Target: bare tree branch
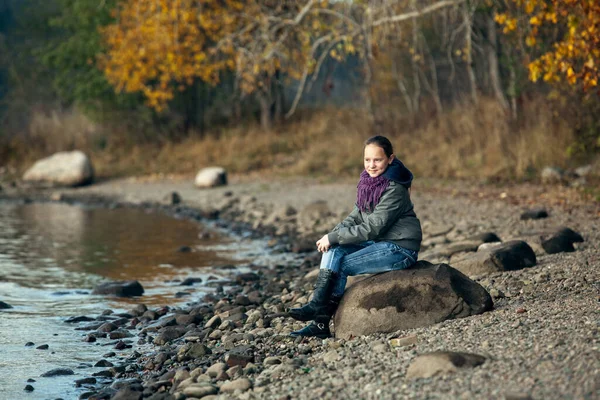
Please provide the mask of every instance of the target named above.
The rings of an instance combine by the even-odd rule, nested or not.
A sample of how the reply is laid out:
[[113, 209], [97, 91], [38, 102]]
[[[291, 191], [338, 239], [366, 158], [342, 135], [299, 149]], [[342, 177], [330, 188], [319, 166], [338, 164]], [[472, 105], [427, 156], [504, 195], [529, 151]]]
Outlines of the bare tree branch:
[[388, 23], [392, 23], [404, 21], [412, 18], [419, 17], [426, 14], [430, 13], [442, 8], [447, 7], [458, 5], [468, 0], [444, 0], [437, 3], [419, 10], [413, 11], [408, 13], [397, 15], [390, 17], [382, 18], [373, 22], [372, 26], [374, 27]]

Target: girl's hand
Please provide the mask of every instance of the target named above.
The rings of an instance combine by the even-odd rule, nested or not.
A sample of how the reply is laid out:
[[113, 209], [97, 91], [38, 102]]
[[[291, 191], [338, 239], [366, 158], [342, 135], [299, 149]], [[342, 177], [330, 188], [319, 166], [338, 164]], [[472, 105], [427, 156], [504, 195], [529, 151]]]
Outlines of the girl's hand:
[[321, 239], [316, 242], [317, 247], [318, 251], [322, 253], [328, 251], [331, 246], [327, 235], [324, 235]]

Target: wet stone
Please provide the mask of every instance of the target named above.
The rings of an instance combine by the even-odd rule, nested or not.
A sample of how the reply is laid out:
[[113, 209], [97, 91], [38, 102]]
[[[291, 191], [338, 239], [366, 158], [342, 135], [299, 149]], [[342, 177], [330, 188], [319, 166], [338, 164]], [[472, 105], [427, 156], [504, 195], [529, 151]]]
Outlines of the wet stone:
[[36, 348], [36, 349], [41, 350], [45, 350], [49, 349], [49, 345], [48, 344], [45, 344], [41, 345], [37, 347]]
[[75, 381], [76, 388], [77, 387], [79, 387], [83, 385], [90, 384], [96, 384], [97, 382], [96, 378], [90, 377], [87, 378], [79, 379]]
[[71, 317], [64, 321], [66, 323], [70, 323], [87, 322], [94, 321], [94, 318], [89, 317], [85, 316], [78, 316], [74, 317]]
[[106, 360], [100, 360], [93, 366], [96, 367], [112, 367], [114, 364]]
[[14, 307], [9, 304], [2, 301], [0, 301], [0, 309], [10, 309]]
[[68, 375], [73, 375], [74, 371], [70, 369], [66, 368], [57, 368], [46, 372], [41, 375], [43, 377], [50, 377]]

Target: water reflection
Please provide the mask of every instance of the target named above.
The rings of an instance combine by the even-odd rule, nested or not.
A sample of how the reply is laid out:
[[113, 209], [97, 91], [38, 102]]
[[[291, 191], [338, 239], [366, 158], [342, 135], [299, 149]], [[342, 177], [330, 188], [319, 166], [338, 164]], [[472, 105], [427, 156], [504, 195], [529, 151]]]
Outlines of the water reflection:
[[[207, 239], [198, 239], [203, 228], [199, 225], [186, 220], [177, 220], [158, 213], [152, 214], [137, 209], [88, 209], [60, 204], [30, 204], [25, 206], [5, 205], [0, 207], [0, 263], [2, 270], [0, 280], [15, 282], [25, 287], [47, 287], [52, 284], [67, 287], [90, 287], [90, 274], [115, 280], [135, 279], [153, 284], [157, 279], [163, 280], [175, 278], [181, 269], [193, 269], [229, 263], [230, 259], [209, 248], [230, 241], [214, 233]], [[181, 246], [189, 246], [196, 251], [188, 252], [177, 252]]]

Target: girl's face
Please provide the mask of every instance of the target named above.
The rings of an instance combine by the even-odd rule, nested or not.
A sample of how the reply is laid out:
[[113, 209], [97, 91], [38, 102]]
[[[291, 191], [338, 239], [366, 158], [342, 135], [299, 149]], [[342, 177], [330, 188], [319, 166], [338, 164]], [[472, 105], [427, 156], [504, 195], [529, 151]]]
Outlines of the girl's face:
[[388, 166], [392, 162], [394, 158], [393, 154], [389, 157], [387, 157], [382, 147], [380, 147], [374, 144], [370, 144], [365, 147], [364, 152], [364, 167], [370, 177], [374, 178], [384, 173]]

